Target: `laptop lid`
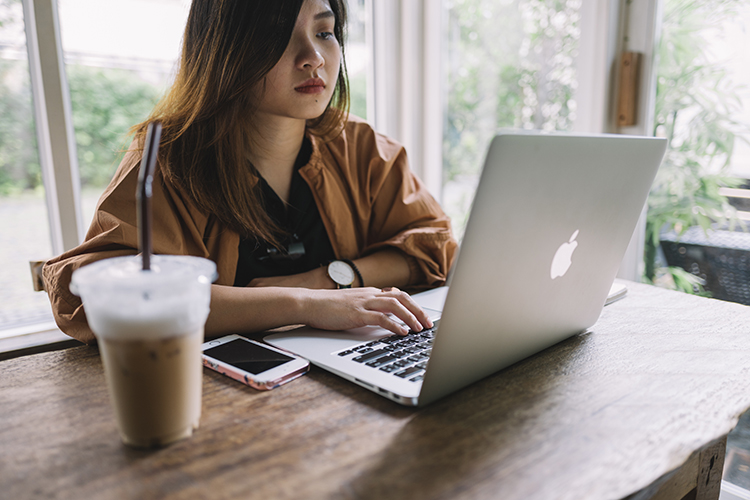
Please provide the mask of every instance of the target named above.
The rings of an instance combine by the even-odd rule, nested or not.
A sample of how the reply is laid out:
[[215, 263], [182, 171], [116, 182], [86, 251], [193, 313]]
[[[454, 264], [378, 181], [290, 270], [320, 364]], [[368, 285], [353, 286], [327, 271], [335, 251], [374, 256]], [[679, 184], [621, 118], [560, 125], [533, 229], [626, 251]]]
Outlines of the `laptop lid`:
[[426, 404], [499, 370], [591, 326], [598, 319], [666, 148], [665, 139], [606, 135], [545, 134], [513, 131], [496, 136], [490, 145], [459, 254], [449, 277], [449, 289], [420, 294], [418, 302], [429, 308], [432, 316], [441, 318], [423, 383], [391, 382], [394, 377], [342, 359], [332, 353], [355, 343], [391, 335], [378, 327], [345, 332], [323, 332], [308, 328], [266, 337], [268, 342], [306, 357], [314, 363], [396, 401], [407, 404]]
[[457, 261], [453, 269], [438, 336], [419, 398], [420, 404], [434, 400], [550, 346], [593, 325], [600, 315], [666, 149], [666, 139], [609, 135], [574, 135], [513, 132], [499, 135], [491, 142]]

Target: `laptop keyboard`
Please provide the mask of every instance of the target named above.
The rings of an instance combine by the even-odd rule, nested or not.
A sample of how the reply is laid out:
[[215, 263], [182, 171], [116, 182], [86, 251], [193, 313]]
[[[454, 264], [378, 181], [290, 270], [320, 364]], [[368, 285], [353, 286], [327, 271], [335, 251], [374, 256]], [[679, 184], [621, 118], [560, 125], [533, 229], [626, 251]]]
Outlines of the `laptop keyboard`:
[[417, 332], [410, 331], [406, 336], [393, 335], [379, 340], [364, 343], [348, 349], [332, 353], [339, 356], [348, 358], [355, 362], [413, 382], [417, 382], [422, 380], [432, 348], [437, 323], [433, 328]]

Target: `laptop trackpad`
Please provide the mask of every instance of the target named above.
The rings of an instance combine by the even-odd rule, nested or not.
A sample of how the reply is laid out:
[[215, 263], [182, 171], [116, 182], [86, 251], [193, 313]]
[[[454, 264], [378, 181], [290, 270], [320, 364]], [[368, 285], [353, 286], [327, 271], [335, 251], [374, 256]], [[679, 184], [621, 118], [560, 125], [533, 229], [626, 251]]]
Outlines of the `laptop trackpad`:
[[317, 355], [326, 356], [333, 352], [364, 342], [376, 340], [393, 334], [383, 328], [370, 326], [343, 331], [332, 331], [320, 330], [308, 327], [303, 327], [287, 332], [268, 335], [263, 340], [270, 344], [300, 355], [309, 359]]

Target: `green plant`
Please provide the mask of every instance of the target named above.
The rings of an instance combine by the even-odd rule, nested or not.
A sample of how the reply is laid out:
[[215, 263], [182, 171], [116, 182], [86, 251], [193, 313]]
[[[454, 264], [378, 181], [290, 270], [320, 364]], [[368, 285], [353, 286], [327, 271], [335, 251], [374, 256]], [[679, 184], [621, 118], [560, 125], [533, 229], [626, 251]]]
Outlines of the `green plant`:
[[41, 172], [38, 155], [28, 72], [27, 64], [23, 61], [10, 61], [0, 60], [0, 131], [0, 195], [6, 195], [25, 190], [32, 190], [41, 185]]
[[701, 283], [679, 269], [658, 269], [657, 258], [661, 232], [672, 229], [680, 235], [691, 226], [697, 225], [707, 231], [715, 224], [733, 224], [736, 219], [735, 211], [718, 190], [723, 186], [738, 186], [742, 181], [728, 176], [727, 171], [739, 132], [748, 129], [734, 119], [742, 107], [738, 94], [739, 87], [728, 80], [721, 63], [713, 62], [707, 52], [709, 32], [732, 19], [742, 0], [707, 0], [700, 2], [689, 0], [666, 0], [661, 42], [658, 49], [659, 63], [657, 83], [654, 135], [668, 138], [667, 153], [649, 198], [647, 214], [644, 279], [654, 283], [659, 276], [666, 276], [671, 287], [688, 291], [702, 292]]
[[129, 128], [146, 118], [158, 99], [160, 93], [157, 87], [142, 80], [133, 73], [125, 70], [97, 68], [74, 65], [67, 68], [81, 181], [83, 187], [91, 186], [102, 187], [108, 183], [117, 165], [118, 153], [129, 145], [125, 142]]
[[[0, 59], [0, 197], [24, 190], [32, 190], [41, 185], [41, 172], [37, 151], [28, 67], [26, 60]], [[23, 24], [21, 0], [0, 0], [0, 28], [16, 29]]]
[[[83, 187], [103, 187], [108, 183], [117, 164], [118, 152], [129, 145], [125, 141], [129, 127], [145, 119], [158, 98], [159, 92], [155, 86], [145, 82], [129, 71], [75, 66], [67, 67], [81, 182]], [[0, 160], [0, 196], [38, 189], [42, 184], [41, 170], [38, 155], [28, 68], [26, 61], [0, 60]], [[7, 17], [3, 18], [0, 4], [0, 25], [9, 22]]]

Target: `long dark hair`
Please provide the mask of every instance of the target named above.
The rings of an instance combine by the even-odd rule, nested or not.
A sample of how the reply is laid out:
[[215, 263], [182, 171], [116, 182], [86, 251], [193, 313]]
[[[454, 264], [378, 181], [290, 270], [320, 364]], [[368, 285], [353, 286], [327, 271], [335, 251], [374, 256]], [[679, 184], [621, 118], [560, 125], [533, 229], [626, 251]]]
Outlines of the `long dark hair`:
[[[147, 121], [134, 127], [136, 144], [143, 144], [148, 121], [161, 120], [163, 129], [160, 150], [160, 164], [167, 180], [179, 187], [199, 209], [208, 214], [214, 214], [222, 223], [245, 237], [252, 236], [278, 245], [279, 230], [263, 209], [258, 190], [256, 175], [247, 158], [248, 147], [251, 143], [252, 119], [258, 96], [252, 91], [281, 58], [289, 42], [304, 0], [193, 0], [184, 34], [181, 59], [175, 81], [168, 93], [157, 105]], [[336, 19], [334, 33], [341, 47], [342, 58], [341, 67], [333, 96], [324, 113], [307, 124], [311, 133], [326, 138], [340, 134], [348, 112], [349, 100], [347, 73], [343, 56], [346, 21], [346, 0], [329, 0]]]

